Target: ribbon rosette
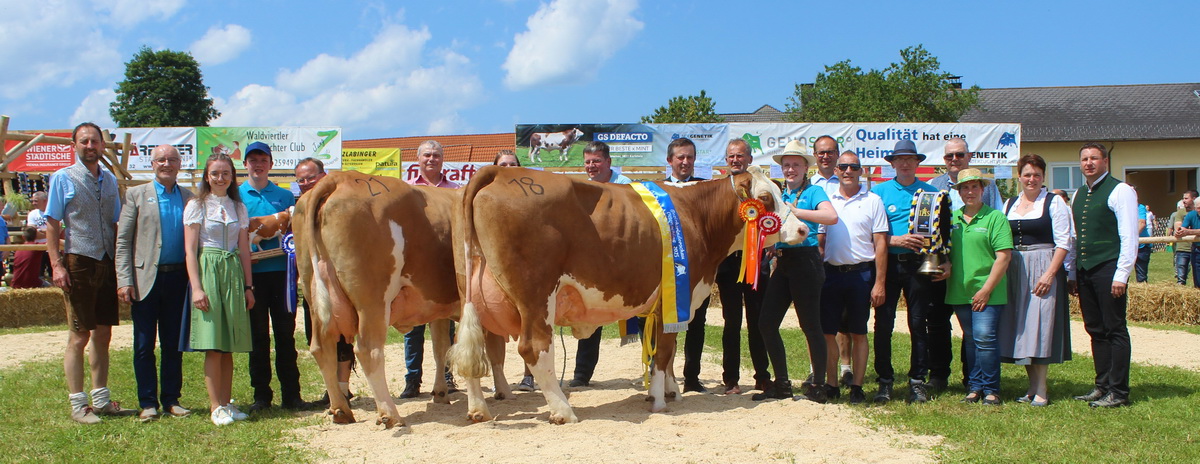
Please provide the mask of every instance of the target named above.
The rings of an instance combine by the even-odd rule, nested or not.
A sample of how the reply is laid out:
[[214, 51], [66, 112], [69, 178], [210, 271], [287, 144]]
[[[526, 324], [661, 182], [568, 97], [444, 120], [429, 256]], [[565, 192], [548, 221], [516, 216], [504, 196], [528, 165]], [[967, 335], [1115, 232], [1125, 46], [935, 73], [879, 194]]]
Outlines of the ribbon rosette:
[[764, 213], [765, 207], [761, 201], [756, 199], [746, 199], [739, 205], [739, 216], [746, 224], [742, 253], [742, 261], [739, 273], [739, 281], [750, 284], [752, 288], [757, 289], [761, 251], [764, 236], [762, 232], [761, 224], [762, 220], [768, 218], [767, 214], [774, 215], [768, 212]]

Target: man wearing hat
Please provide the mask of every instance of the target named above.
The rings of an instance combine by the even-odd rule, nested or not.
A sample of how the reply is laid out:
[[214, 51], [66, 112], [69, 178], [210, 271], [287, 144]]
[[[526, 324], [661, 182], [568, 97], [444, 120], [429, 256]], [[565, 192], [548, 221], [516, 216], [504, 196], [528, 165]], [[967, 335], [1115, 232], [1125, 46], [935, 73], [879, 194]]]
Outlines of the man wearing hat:
[[888, 251], [885, 300], [882, 305], [877, 307], [874, 330], [875, 370], [877, 374], [878, 389], [873, 401], [885, 404], [892, 399], [895, 376], [891, 361], [892, 355], [892, 334], [894, 327], [898, 300], [903, 294], [908, 308], [908, 322], [912, 344], [910, 359], [908, 402], [924, 403], [929, 399], [925, 381], [930, 366], [927, 325], [932, 283], [930, 277], [917, 273], [923, 258], [917, 251], [923, 246], [923, 236], [910, 233], [909, 222], [913, 198], [918, 190], [935, 191], [935, 187], [918, 179], [916, 173], [918, 165], [926, 159], [926, 155], [918, 153], [914, 141], [902, 140], [896, 143], [892, 152], [884, 156], [896, 173], [895, 178], [877, 185], [871, 190], [882, 199], [889, 223]]
[[779, 328], [790, 307], [794, 305], [807, 342], [814, 382], [805, 386], [804, 397], [821, 404], [840, 393], [836, 386], [826, 384], [826, 344], [822, 330], [820, 316], [821, 288], [825, 279], [822, 257], [818, 247], [817, 232], [818, 224], [831, 225], [838, 223], [837, 215], [824, 189], [808, 182], [808, 168], [815, 162], [803, 143], [793, 139], [785, 148], [782, 154], [773, 156], [774, 161], [781, 165], [785, 181], [782, 199], [787, 208], [781, 210], [781, 214], [792, 214], [808, 226], [808, 236], [797, 245], [777, 244], [778, 259], [776, 267], [767, 283], [759, 322], [763, 340], [775, 378], [763, 393], [753, 395], [752, 400], [758, 401], [777, 398], [790, 398], [792, 394], [784, 345]]
[[[271, 340], [273, 329], [276, 373], [279, 378], [282, 408], [300, 410], [311, 408], [310, 404], [303, 401], [301, 397], [294, 336], [296, 321], [295, 309], [288, 307], [286, 293], [288, 289], [285, 255], [261, 260], [252, 264], [254, 297], [256, 303], [250, 310], [252, 350], [249, 356], [249, 373], [255, 400], [248, 410], [252, 412], [270, 408], [274, 393], [271, 387]], [[239, 186], [239, 193], [250, 217], [268, 216], [286, 210], [295, 204], [291, 191], [279, 187], [268, 179], [269, 173], [273, 166], [272, 150], [267, 143], [255, 142], [248, 146], [245, 155], [245, 165], [249, 178]], [[281, 247], [279, 238], [260, 242], [258, 251]]]

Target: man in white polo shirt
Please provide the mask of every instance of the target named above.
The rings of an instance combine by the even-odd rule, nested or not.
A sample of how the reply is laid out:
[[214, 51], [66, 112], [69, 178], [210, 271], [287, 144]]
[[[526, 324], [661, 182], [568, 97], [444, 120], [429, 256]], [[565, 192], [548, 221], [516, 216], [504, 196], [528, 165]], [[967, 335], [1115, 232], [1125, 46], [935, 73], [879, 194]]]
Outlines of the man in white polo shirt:
[[[850, 384], [849, 401], [852, 405], [865, 402], [865, 394], [862, 388], [868, 352], [867, 325], [871, 308], [882, 304], [885, 297], [885, 281], [887, 265], [887, 237], [889, 230], [888, 219], [881, 199], [861, 185], [862, 166], [857, 155], [847, 151], [837, 159], [835, 172], [839, 181], [839, 189], [829, 196], [840, 221], [833, 225], [820, 227], [818, 238], [825, 260], [825, 280], [821, 295], [821, 321], [828, 348], [827, 355], [829, 366], [838, 361], [836, 336], [845, 320], [845, 331], [851, 334], [852, 346], [852, 380]], [[830, 369], [827, 373], [827, 384], [837, 385], [838, 379], [837, 371]]]

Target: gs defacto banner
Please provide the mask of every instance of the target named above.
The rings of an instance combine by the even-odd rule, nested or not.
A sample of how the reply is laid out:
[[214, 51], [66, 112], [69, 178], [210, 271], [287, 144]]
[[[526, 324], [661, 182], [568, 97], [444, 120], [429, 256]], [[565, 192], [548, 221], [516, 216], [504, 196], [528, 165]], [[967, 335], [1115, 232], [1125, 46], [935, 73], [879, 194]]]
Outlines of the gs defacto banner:
[[854, 151], [864, 165], [888, 165], [884, 158], [899, 140], [913, 140], [920, 152], [939, 159], [946, 141], [957, 136], [965, 139], [974, 155], [972, 164], [983, 166], [1015, 166], [1020, 156], [1020, 125], [992, 123], [717, 123], [713, 124], [545, 124], [516, 126], [516, 151], [524, 166], [550, 167], [583, 166], [582, 151], [588, 142], [599, 141], [609, 144], [613, 166], [666, 166], [667, 146], [675, 139], [687, 136], [697, 147], [696, 166], [725, 166], [724, 155], [729, 139], [743, 139], [751, 149], [756, 165], [771, 165], [771, 155], [780, 154], [789, 141], [800, 139], [810, 150], [818, 137], [828, 134], [837, 140], [841, 151]]
[[342, 159], [341, 153], [342, 131], [340, 127], [197, 127], [196, 132], [197, 154], [197, 167], [202, 168], [211, 154], [224, 153], [232, 158], [239, 169], [244, 169], [245, 148], [252, 142], [264, 142], [271, 147], [274, 164], [273, 169], [293, 169], [300, 160], [311, 157], [321, 160], [327, 169], [341, 169]]

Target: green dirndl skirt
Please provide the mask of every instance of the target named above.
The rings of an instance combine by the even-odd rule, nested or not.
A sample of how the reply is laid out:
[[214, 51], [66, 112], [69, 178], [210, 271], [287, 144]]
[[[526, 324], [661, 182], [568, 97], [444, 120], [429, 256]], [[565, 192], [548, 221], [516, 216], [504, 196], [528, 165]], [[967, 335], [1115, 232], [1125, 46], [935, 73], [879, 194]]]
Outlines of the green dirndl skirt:
[[252, 350], [249, 313], [245, 299], [245, 283], [244, 272], [238, 254], [217, 248], [203, 247], [199, 257], [201, 283], [209, 301], [209, 311], [204, 311], [191, 307], [189, 320], [188, 348], [195, 351], [248, 352]]

